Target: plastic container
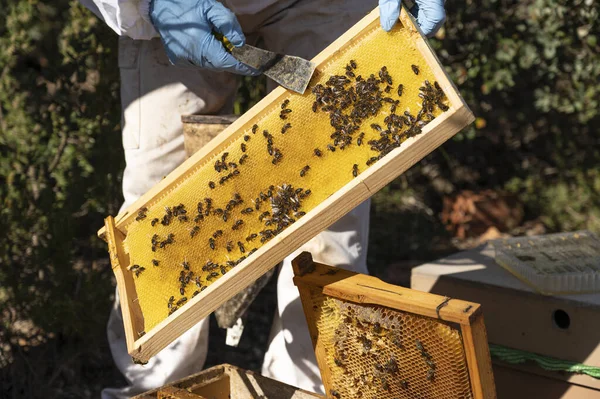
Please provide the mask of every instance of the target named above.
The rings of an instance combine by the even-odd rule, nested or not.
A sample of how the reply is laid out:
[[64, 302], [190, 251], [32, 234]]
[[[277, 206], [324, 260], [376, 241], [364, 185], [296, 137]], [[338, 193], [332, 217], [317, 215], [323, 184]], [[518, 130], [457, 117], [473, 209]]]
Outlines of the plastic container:
[[545, 295], [586, 293], [600, 291], [600, 239], [589, 231], [572, 232], [530, 237], [520, 237], [494, 241], [495, 255], [496, 262], [514, 275], [537, 291]]

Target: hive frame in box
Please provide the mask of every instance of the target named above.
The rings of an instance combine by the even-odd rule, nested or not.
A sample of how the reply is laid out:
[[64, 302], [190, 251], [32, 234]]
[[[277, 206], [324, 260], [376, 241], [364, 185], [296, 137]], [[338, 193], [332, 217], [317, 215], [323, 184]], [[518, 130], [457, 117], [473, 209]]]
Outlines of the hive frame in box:
[[[288, 255], [368, 198], [474, 120], [473, 114], [460, 96], [409, 13], [403, 8], [400, 17], [400, 23], [413, 34], [416, 48], [420, 51], [448, 99], [449, 109], [424, 127], [421, 134], [409, 139], [350, 182], [262, 247], [250, 257], [215, 282], [172, 315], [144, 334], [143, 317], [139, 306], [132, 275], [125, 270], [129, 263], [123, 245], [128, 226], [142, 207], [149, 207], [171, 189], [184, 181], [190, 172], [223, 150], [231, 141], [250, 129], [262, 111], [281, 101], [288, 94], [285, 89], [278, 87], [230, 126], [151, 189], [115, 219], [107, 218], [105, 227], [97, 234], [109, 242], [113, 269], [117, 278], [128, 351], [136, 360], [144, 362], [209, 314], [238, 292], [243, 289], [281, 261]], [[313, 59], [317, 67], [315, 75], [337, 55], [360, 42], [361, 38], [379, 26], [379, 9], [376, 8]]]
[[491, 361], [483, 315], [479, 304], [459, 300], [388, 284], [374, 277], [332, 267], [314, 262], [310, 253], [304, 251], [291, 262], [294, 272], [294, 283], [298, 288], [321, 375], [326, 392], [337, 389], [332, 384], [324, 345], [320, 338], [317, 327], [316, 311], [313, 307], [311, 289], [333, 298], [361, 305], [371, 305], [380, 306], [416, 315], [423, 316], [457, 324], [460, 328], [472, 392], [474, 399], [489, 399], [496, 398], [496, 394]]

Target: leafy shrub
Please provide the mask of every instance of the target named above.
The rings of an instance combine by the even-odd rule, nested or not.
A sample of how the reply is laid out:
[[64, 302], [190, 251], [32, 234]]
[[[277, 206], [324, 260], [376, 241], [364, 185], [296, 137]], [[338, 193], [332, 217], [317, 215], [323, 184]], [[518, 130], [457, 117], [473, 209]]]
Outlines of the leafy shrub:
[[102, 216], [117, 211], [120, 200], [120, 179], [123, 162], [119, 130], [118, 70], [115, 50], [116, 38], [104, 25], [75, 1], [64, 0], [45, 3], [34, 0], [3, 3], [0, 19], [0, 151], [0, 232], [0, 289], [4, 300], [0, 302], [7, 323], [30, 318], [42, 330], [88, 339], [102, 335], [104, 317], [94, 322], [89, 315], [97, 312], [105, 316], [109, 305], [110, 283], [110, 268], [94, 267], [93, 260], [105, 258], [105, 248], [95, 235], [95, 231], [102, 223]]

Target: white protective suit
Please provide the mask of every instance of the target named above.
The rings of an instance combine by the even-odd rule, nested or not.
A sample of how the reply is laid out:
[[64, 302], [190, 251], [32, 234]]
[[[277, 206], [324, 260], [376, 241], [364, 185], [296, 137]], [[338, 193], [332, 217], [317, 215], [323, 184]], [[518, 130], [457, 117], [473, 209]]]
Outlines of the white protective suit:
[[[229, 114], [238, 85], [237, 76], [228, 73], [175, 67], [169, 63], [162, 44], [147, 17], [148, 0], [80, 0], [119, 34], [119, 65], [121, 78], [122, 130], [126, 167], [123, 178], [124, 209], [180, 164], [185, 157], [180, 116], [184, 114]], [[278, 306], [262, 371], [264, 375], [304, 389], [323, 393], [320, 377], [297, 290], [292, 281], [291, 260], [302, 250], [310, 251], [317, 261], [365, 273], [369, 223], [369, 204], [368, 200], [285, 259], [278, 281], [277, 292]], [[235, 12], [250, 44], [260, 38], [264, 47], [270, 50], [310, 59], [338, 37], [377, 5], [375, 0], [230, 0], [223, 3]], [[102, 399], [128, 397], [201, 370], [208, 350], [208, 320], [203, 320], [150, 360], [147, 365], [134, 365], [127, 353], [120, 308], [117, 297], [107, 327], [108, 338], [115, 363], [131, 385], [125, 388], [104, 389]]]

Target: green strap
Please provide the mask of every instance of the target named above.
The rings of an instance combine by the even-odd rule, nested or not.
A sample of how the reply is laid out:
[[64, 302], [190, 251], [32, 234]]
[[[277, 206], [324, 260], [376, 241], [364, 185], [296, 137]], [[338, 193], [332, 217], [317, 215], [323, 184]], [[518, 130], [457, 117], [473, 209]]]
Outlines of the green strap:
[[534, 353], [506, 347], [501, 345], [489, 344], [490, 352], [492, 357], [511, 364], [519, 364], [528, 361], [534, 361], [541, 367], [546, 370], [553, 371], [563, 371], [572, 373], [585, 374], [594, 378], [600, 379], [600, 367], [595, 367], [545, 356], [539, 355]]

